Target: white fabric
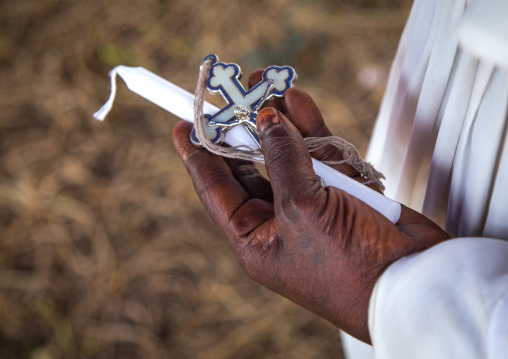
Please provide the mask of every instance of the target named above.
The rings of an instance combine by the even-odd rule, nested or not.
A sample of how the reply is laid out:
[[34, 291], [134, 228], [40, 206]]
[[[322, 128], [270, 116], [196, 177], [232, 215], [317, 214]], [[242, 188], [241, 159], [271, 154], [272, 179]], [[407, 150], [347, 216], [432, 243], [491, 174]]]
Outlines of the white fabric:
[[483, 238], [463, 238], [445, 242], [425, 252], [402, 259], [393, 265], [383, 276], [381, 281], [377, 284], [371, 300], [370, 327], [376, 358], [446, 359], [451, 358], [469, 359], [478, 358], [500, 359], [508, 357], [508, 260], [508, 243], [503, 241]]
[[[423, 212], [438, 223], [445, 225], [450, 234], [464, 236], [488, 234], [508, 239], [508, 231], [496, 229], [500, 221], [488, 217], [508, 212], [508, 201], [499, 201], [491, 195], [502, 190], [502, 181], [497, 181], [504, 144], [506, 120], [508, 75], [506, 68], [493, 61], [501, 43], [508, 47], [508, 21], [497, 15], [490, 18], [488, 14], [508, 13], [508, 0], [478, 0], [469, 4], [464, 0], [417, 0], [414, 4], [393, 65], [386, 93], [373, 134], [367, 157], [377, 168], [388, 176], [386, 195]], [[479, 41], [465, 41], [459, 46], [458, 35], [487, 23], [488, 27], [483, 33], [487, 39], [495, 36], [497, 46], [482, 57], [481, 52], [485, 48], [476, 46]], [[493, 200], [496, 211], [489, 211]]]
[[369, 324], [374, 348], [361, 344], [346, 336], [342, 337], [348, 359], [357, 359], [380, 358], [491, 358], [508, 357], [508, 254], [508, 243], [479, 237], [489, 237], [508, 240], [508, 141], [507, 135], [508, 81], [508, 0], [415, 0], [395, 58], [367, 157], [386, 177], [387, 195], [423, 213], [444, 227], [453, 237], [477, 237], [451, 240], [420, 254], [405, 258], [392, 265], [379, 280], [372, 298]]

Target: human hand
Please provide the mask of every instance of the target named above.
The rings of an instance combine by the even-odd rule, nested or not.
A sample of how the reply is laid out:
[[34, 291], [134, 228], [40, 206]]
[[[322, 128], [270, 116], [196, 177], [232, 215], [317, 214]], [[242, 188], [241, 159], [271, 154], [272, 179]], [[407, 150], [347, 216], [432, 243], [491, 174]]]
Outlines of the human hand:
[[[317, 107], [309, 95], [299, 89], [289, 89], [284, 100], [277, 100], [269, 104], [288, 114], [287, 117], [273, 108], [264, 108], [258, 115], [257, 125], [266, 167], [270, 182], [265, 179], [250, 162], [222, 158], [195, 147], [189, 142], [190, 124], [181, 121], [174, 129], [174, 143], [192, 179], [197, 193], [205, 207], [224, 233], [234, 253], [248, 275], [256, 281], [326, 319], [350, 334], [366, 342], [370, 342], [368, 327], [368, 305], [374, 285], [385, 269], [399, 258], [428, 248], [448, 238], [447, 234], [424, 216], [404, 206], [399, 222], [395, 225], [363, 202], [334, 187], [321, 187], [312, 168], [311, 158], [302, 136], [330, 136], [329, 132]], [[331, 146], [313, 154], [319, 160], [341, 160], [341, 153]], [[347, 165], [333, 166], [354, 179], [361, 180], [359, 174]], [[250, 86], [259, 81], [260, 72], [254, 72], [249, 81]]]

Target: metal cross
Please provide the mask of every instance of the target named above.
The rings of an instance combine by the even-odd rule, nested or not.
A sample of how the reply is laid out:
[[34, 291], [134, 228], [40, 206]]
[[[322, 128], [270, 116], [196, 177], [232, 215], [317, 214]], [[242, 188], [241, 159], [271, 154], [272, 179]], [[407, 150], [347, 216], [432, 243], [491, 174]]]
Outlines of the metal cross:
[[[209, 115], [204, 115], [208, 122], [207, 134], [214, 143], [220, 143], [223, 138], [223, 132], [232, 127], [241, 124], [249, 133], [255, 141], [259, 144], [259, 140], [256, 129], [256, 119], [258, 111], [264, 102], [274, 97], [282, 97], [287, 89], [291, 88], [296, 77], [294, 69], [289, 66], [271, 66], [265, 69], [262, 76], [262, 81], [248, 91], [246, 91], [240, 82], [241, 70], [238, 64], [218, 62], [217, 55], [210, 55], [206, 58], [211, 58], [215, 62], [210, 70], [210, 75], [206, 85], [209, 92], [221, 94], [227, 103], [227, 105], [213, 116]], [[194, 129], [191, 134], [191, 141], [199, 146], [199, 141], [196, 136]]]

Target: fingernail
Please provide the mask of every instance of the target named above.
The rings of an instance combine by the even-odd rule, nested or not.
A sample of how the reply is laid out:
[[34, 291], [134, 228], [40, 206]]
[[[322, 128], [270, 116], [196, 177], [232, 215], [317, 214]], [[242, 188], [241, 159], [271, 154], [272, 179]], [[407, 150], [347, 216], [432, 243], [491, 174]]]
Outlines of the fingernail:
[[256, 121], [257, 128], [260, 135], [267, 129], [272, 126], [272, 125], [280, 123], [277, 112], [274, 108], [267, 107], [259, 112]]

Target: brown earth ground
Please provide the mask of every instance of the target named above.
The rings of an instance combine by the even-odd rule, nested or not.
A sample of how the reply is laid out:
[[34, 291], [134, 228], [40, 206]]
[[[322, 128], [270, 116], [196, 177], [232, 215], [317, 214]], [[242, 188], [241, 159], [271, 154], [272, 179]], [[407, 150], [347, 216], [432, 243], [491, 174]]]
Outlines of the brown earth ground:
[[364, 154], [391, 61], [409, 10], [410, 0], [359, 0], [329, 1], [123, 0], [0, 0], [0, 358], [242, 358], [341, 358], [339, 332], [334, 326], [252, 282], [237, 264], [224, 239], [199, 202], [186, 173], [172, 147], [171, 130], [178, 119], [126, 90], [122, 83], [114, 109], [104, 124], [93, 120], [91, 116], [109, 96], [108, 71], [117, 64], [143, 66], [193, 92], [200, 63], [207, 53], [217, 53], [223, 61], [239, 63], [246, 75], [257, 68], [274, 64], [294, 66], [299, 75], [298, 86], [313, 94], [333, 132], [356, 144]]

